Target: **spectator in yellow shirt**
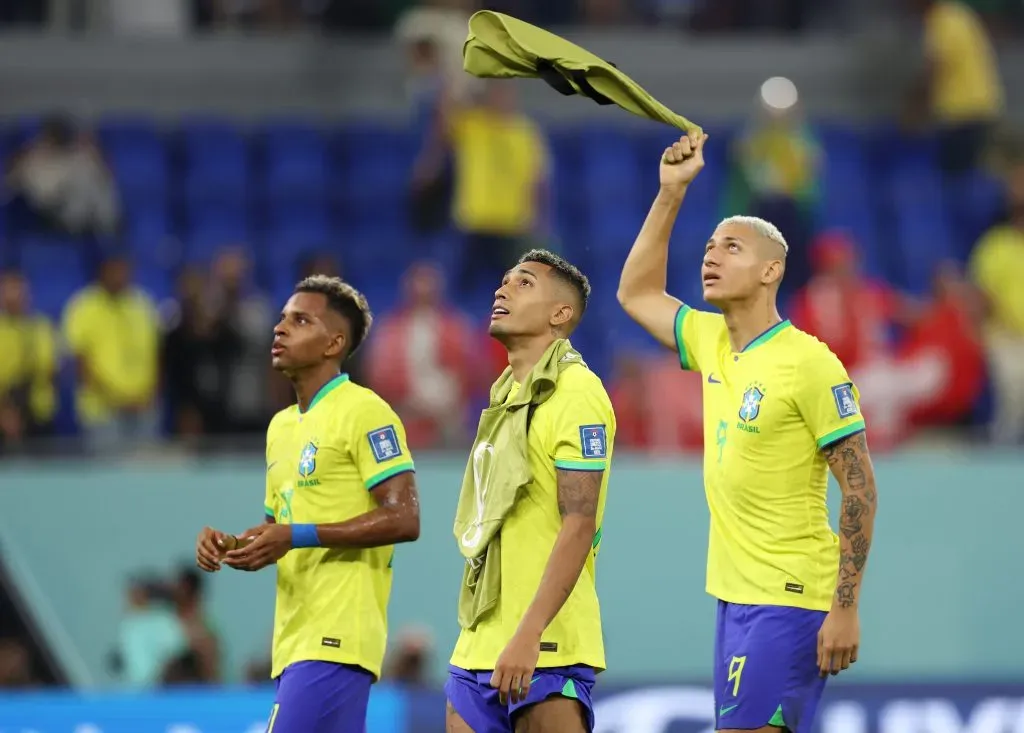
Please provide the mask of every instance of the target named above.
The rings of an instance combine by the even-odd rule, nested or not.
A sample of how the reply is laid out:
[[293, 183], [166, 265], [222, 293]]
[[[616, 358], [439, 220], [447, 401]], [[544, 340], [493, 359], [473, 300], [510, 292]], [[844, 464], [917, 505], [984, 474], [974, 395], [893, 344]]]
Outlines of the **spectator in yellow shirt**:
[[988, 308], [987, 343], [991, 371], [996, 394], [996, 412], [993, 425], [993, 437], [998, 441], [1012, 444], [1024, 439], [1024, 290], [1020, 285], [1024, 277], [1024, 162], [1018, 162], [1011, 173], [1008, 188], [1009, 215], [1006, 222], [990, 229], [977, 244], [970, 258], [970, 273], [976, 285], [984, 296]]
[[26, 438], [45, 434], [53, 420], [57, 402], [54, 380], [57, 365], [54, 328], [46, 317], [30, 311], [29, 285], [19, 272], [10, 271], [0, 274], [0, 383], [0, 444], [7, 448]]
[[522, 250], [530, 246], [528, 240], [543, 233], [548, 212], [544, 206], [548, 189], [549, 157], [545, 139], [537, 125], [518, 109], [513, 82], [489, 80], [469, 104], [460, 105], [450, 99], [442, 105], [440, 129], [445, 131], [454, 162], [453, 221], [465, 240], [460, 287], [465, 291], [471, 291], [480, 283], [489, 285], [516, 261]]
[[1003, 110], [1004, 96], [995, 53], [983, 21], [973, 9], [958, 0], [912, 0], [923, 18], [926, 68], [918, 86], [917, 95], [919, 102], [927, 99], [933, 121], [938, 126], [942, 140], [940, 151], [942, 168], [949, 174], [963, 173], [974, 167], [987, 146], [990, 135]]
[[79, 424], [91, 447], [100, 450], [155, 438], [159, 424], [157, 404], [159, 333], [159, 322], [155, 306], [147, 294], [131, 286], [131, 267], [127, 259], [115, 255], [101, 264], [98, 281], [78, 292], [67, 305], [64, 316], [64, 334], [71, 353], [76, 361], [78, 380], [76, 403]]

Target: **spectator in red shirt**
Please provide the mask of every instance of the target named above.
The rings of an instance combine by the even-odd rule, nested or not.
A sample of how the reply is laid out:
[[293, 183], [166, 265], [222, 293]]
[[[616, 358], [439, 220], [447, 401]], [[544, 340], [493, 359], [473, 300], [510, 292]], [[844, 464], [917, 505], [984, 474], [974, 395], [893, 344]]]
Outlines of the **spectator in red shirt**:
[[919, 320], [909, 328], [898, 352], [898, 358], [903, 361], [929, 357], [940, 359], [945, 363], [944, 376], [940, 388], [912, 410], [909, 418], [912, 423], [919, 426], [956, 423], [969, 415], [983, 388], [986, 375], [985, 355], [979, 325], [983, 319], [983, 306], [971, 285], [966, 281], [960, 268], [955, 263], [947, 262], [939, 266], [934, 283], [934, 299], [924, 311]]
[[445, 302], [443, 276], [433, 263], [417, 263], [406, 272], [402, 282], [403, 302], [397, 310], [381, 317], [368, 344], [366, 370], [369, 386], [392, 405], [403, 419], [410, 448], [448, 447], [461, 444], [465, 439], [467, 401], [477, 379], [473, 370], [478, 358], [480, 339], [462, 314]]
[[980, 393], [985, 375], [985, 361], [978, 330], [981, 308], [975, 294], [955, 264], [945, 263], [938, 269], [934, 282], [933, 297], [907, 327], [905, 338], [892, 358], [877, 358], [850, 375], [860, 386], [865, 417], [871, 422], [873, 440], [882, 447], [894, 445], [910, 436], [914, 429], [955, 423], [968, 415]]
[[819, 236], [812, 245], [810, 254], [813, 274], [808, 284], [795, 295], [790, 305], [790, 319], [795, 325], [826, 343], [850, 372], [873, 357], [886, 354], [889, 350], [889, 332], [892, 325], [903, 319], [905, 308], [901, 297], [886, 285], [865, 277], [860, 272], [855, 244], [842, 232], [828, 232]]
[[609, 393], [616, 415], [617, 428], [616, 439], [622, 445], [655, 453], [699, 452], [703, 445], [702, 400], [702, 383], [699, 374], [681, 371], [677, 357], [661, 356], [644, 358], [627, 354], [619, 359]]

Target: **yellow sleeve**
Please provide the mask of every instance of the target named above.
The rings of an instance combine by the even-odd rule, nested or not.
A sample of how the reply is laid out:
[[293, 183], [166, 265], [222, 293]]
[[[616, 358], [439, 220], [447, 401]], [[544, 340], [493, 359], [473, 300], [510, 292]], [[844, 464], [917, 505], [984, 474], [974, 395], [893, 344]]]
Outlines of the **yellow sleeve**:
[[275, 493], [273, 492], [270, 478], [269, 465], [266, 470], [265, 487], [264, 513], [267, 518], [276, 520], [277, 515], [276, 510]]
[[555, 467], [562, 470], [601, 471], [607, 469], [615, 434], [615, 419], [610, 399], [595, 379], [593, 384], [571, 385], [566, 392], [558, 396], [561, 403], [559, 412], [555, 420], [551, 454]]
[[696, 310], [687, 305], [683, 304], [677, 312], [675, 320], [675, 333], [676, 347], [682, 369], [692, 371], [702, 372], [700, 353], [704, 344], [712, 343], [717, 339], [718, 333], [724, 324], [722, 315]]
[[978, 287], [989, 297], [998, 290], [1000, 283], [1004, 281], [1005, 266], [999, 253], [1003, 252], [1001, 230], [994, 230], [985, 234], [977, 244], [969, 262], [970, 276]]
[[37, 323], [36, 339], [34, 344], [37, 375], [50, 379], [56, 370], [56, 338], [53, 326], [47, 318], [40, 318]]
[[71, 353], [77, 357], [81, 355], [87, 343], [90, 324], [88, 303], [80, 296], [71, 300], [65, 312], [63, 325], [64, 337]]
[[274, 429], [275, 427], [273, 418], [268, 426], [266, 439], [265, 468], [265, 488], [264, 511], [265, 517], [276, 520], [277, 516], [277, 493], [273, 489], [270, 472], [271, 468], [274, 464], [274, 460], [271, 456], [271, 446], [273, 442]]
[[925, 26], [925, 44], [928, 57], [935, 62], [941, 62], [947, 59], [955, 59], [963, 42], [965, 35], [961, 31], [967, 18], [962, 17], [955, 7], [947, 3], [941, 3], [934, 8]]
[[407, 445], [404, 427], [397, 415], [387, 403], [378, 398], [367, 401], [358, 411], [358, 419], [353, 421], [351, 441], [353, 448], [353, 457], [366, 489], [371, 490], [386, 480], [398, 474], [414, 470], [414, 464]]
[[814, 436], [818, 448], [822, 449], [835, 442], [865, 429], [865, 423], [860, 411], [859, 393], [839, 359], [830, 351], [824, 350], [801, 364], [797, 378], [796, 397], [797, 408]]

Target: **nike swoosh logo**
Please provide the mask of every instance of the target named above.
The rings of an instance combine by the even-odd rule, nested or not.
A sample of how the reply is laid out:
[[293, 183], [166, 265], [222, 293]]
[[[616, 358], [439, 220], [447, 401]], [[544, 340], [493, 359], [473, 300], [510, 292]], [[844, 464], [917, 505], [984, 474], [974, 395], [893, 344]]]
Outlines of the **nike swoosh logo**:
[[724, 716], [729, 713], [736, 709], [739, 705], [732, 705], [732, 706], [720, 708], [719, 713], [719, 717]]
[[713, 384], [721, 384], [720, 380], [714, 378], [714, 377], [713, 373], [712, 373], [708, 375], [708, 383]]
[[539, 675], [535, 677], [530, 681], [531, 686], [535, 684], [537, 681], [541, 679], [541, 676]]
[[266, 471], [268, 472], [276, 465], [277, 461], [275, 461], [267, 465]]

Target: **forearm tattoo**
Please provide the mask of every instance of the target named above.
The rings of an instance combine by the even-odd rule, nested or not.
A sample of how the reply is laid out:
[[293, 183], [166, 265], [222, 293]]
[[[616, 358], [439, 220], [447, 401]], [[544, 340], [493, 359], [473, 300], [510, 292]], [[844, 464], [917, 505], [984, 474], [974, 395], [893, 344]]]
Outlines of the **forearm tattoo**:
[[603, 471], [589, 471], [565, 470], [557, 469], [557, 494], [559, 513], [563, 518], [571, 514], [579, 515], [592, 518], [596, 517], [603, 474]]
[[870, 551], [877, 500], [873, 470], [868, 452], [865, 434], [861, 432], [834, 443], [825, 449], [827, 461], [841, 488], [843, 496], [839, 523], [840, 545], [840, 562], [835, 600], [840, 607], [847, 608], [857, 603], [862, 575]]

